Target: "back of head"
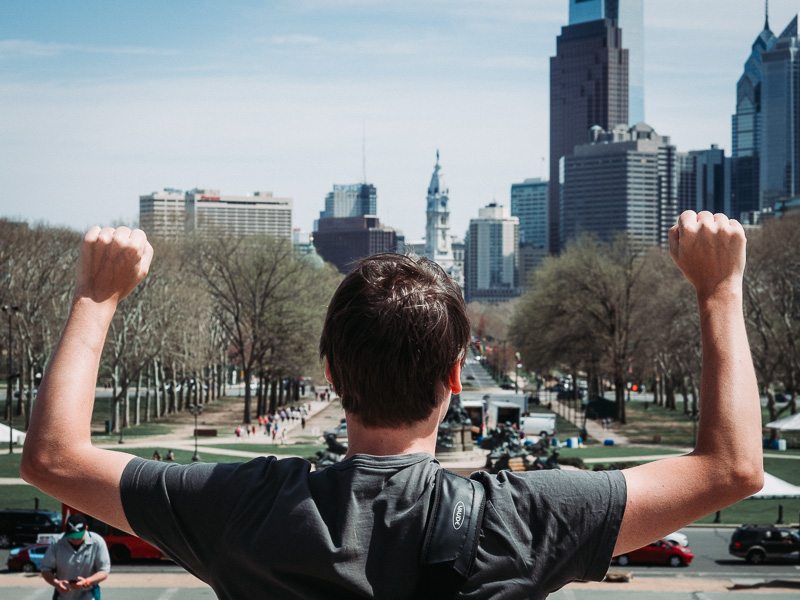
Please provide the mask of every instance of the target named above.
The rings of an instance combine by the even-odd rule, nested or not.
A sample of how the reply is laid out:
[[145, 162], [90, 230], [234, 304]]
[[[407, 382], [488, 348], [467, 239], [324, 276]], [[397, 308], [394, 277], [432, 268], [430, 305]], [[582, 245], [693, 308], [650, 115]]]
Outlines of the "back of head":
[[425, 258], [388, 253], [375, 255], [362, 260], [338, 287], [329, 306], [320, 342], [320, 356], [329, 363], [333, 388], [341, 398], [344, 409], [355, 416], [367, 427], [384, 427], [411, 424], [426, 419], [446, 394], [450, 369], [458, 362], [464, 363], [469, 342], [470, 326], [460, 288], [437, 264]]

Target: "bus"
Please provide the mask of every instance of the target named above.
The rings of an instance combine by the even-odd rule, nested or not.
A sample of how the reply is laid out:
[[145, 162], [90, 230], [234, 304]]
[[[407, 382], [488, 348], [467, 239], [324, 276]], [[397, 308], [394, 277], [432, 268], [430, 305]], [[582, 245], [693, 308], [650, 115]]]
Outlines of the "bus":
[[[89, 530], [99, 534], [107, 544], [112, 563], [125, 563], [135, 559], [169, 559], [160, 550], [136, 536], [115, 528], [100, 520], [89, 515], [85, 515], [87, 519]], [[71, 514], [86, 514], [67, 505], [62, 503], [62, 523], [66, 524], [67, 517]]]

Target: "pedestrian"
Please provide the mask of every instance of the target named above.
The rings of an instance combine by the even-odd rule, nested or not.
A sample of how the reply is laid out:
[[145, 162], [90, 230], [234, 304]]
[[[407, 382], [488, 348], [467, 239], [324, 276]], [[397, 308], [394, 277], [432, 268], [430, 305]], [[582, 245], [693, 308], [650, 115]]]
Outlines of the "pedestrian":
[[160, 454], [157, 449], [154, 452], [153, 456], [153, 460], [158, 461], [162, 460]]
[[[454, 394], [462, 392], [461, 373], [470, 345], [470, 322], [460, 288], [433, 260], [390, 253], [366, 257], [353, 266], [329, 301], [319, 347], [325, 375], [343, 405], [348, 425], [348, 449], [343, 461], [318, 472], [299, 458], [258, 457], [244, 464], [167, 464], [92, 446], [90, 428], [94, 391], [106, 335], [119, 304], [148, 273], [153, 252], [142, 230], [92, 228], [84, 237], [67, 323], [43, 379], [32, 412], [20, 466], [21, 477], [52, 496], [151, 542], [211, 587], [220, 600], [262, 597], [266, 588], [276, 597], [315, 599], [342, 597], [381, 598], [522, 598], [538, 600], [576, 579], [603, 580], [612, 557], [626, 554], [759, 491], [764, 485], [760, 398], [743, 319], [745, 232], [739, 223], [720, 214], [684, 212], [668, 235], [671, 258], [696, 291], [703, 360], [701, 383], [704, 407], [699, 416], [696, 451], [616, 471], [548, 470], [494, 475], [479, 470], [468, 480], [443, 470], [434, 457], [438, 430]], [[663, 490], [680, 490], [665, 500]]]
[[285, 444], [287, 440], [287, 431], [285, 427], [283, 427], [280, 434], [281, 440], [281, 444]]
[[100, 583], [106, 579], [110, 571], [110, 560], [106, 543], [100, 535], [89, 531], [86, 517], [81, 514], [72, 514], [67, 518], [64, 534], [47, 548], [41, 566], [43, 579], [56, 589], [52, 599], [79, 600], [100, 599]]
[[166, 460], [169, 461], [174, 461], [175, 458], [172, 450], [168, 450], [166, 457]]
[[274, 444], [276, 440], [278, 426], [277, 422], [273, 424], [272, 436], [272, 440]]
[[301, 429], [304, 430], [306, 425], [306, 420], [305, 416], [302, 416], [301, 419]]

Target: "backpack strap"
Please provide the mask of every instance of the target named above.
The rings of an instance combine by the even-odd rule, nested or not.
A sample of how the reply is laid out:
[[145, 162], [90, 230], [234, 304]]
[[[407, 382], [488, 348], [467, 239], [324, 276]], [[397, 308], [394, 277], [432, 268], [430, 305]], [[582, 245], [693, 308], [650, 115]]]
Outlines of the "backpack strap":
[[435, 489], [425, 533], [421, 564], [421, 577], [416, 598], [454, 598], [470, 571], [476, 554], [485, 503], [485, 491], [482, 484], [441, 468], [435, 475]]

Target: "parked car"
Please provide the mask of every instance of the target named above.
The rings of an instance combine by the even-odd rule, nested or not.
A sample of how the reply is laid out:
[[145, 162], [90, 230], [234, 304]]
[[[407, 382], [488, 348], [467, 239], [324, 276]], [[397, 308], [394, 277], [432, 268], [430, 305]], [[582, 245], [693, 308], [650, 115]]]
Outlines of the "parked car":
[[57, 533], [61, 531], [62, 518], [60, 514], [52, 511], [28, 509], [6, 509], [0, 511], [0, 548], [8, 548], [36, 542], [39, 533]]
[[[88, 522], [88, 528], [102, 537], [107, 545], [112, 563], [126, 563], [132, 560], [145, 559], [160, 559], [167, 558], [160, 550], [136, 536], [117, 529], [104, 522], [89, 515], [85, 515]], [[67, 517], [71, 514], [81, 514], [80, 512], [62, 503], [62, 514]]]
[[785, 527], [763, 526], [743, 526], [738, 528], [733, 532], [729, 547], [729, 553], [740, 558], [744, 558], [751, 564], [760, 564], [768, 560], [793, 560], [800, 561], [800, 535], [797, 530]]
[[324, 431], [324, 435], [332, 434], [336, 436], [337, 439], [347, 439], [347, 426], [346, 421], [342, 420], [344, 421], [340, 423], [334, 428], [329, 430]]
[[661, 538], [665, 540], [681, 546], [688, 547], [689, 545], [688, 538], [686, 535], [679, 532], [675, 532]]
[[37, 543], [25, 547], [15, 548], [10, 551], [7, 561], [7, 568], [11, 571], [20, 571], [28, 573], [39, 571], [41, 568], [41, 564], [49, 544], [43, 544]]
[[615, 557], [613, 561], [620, 566], [626, 566], [633, 563], [648, 564], [667, 564], [674, 567], [689, 565], [693, 559], [693, 553], [686, 547], [662, 539], [636, 550]]

